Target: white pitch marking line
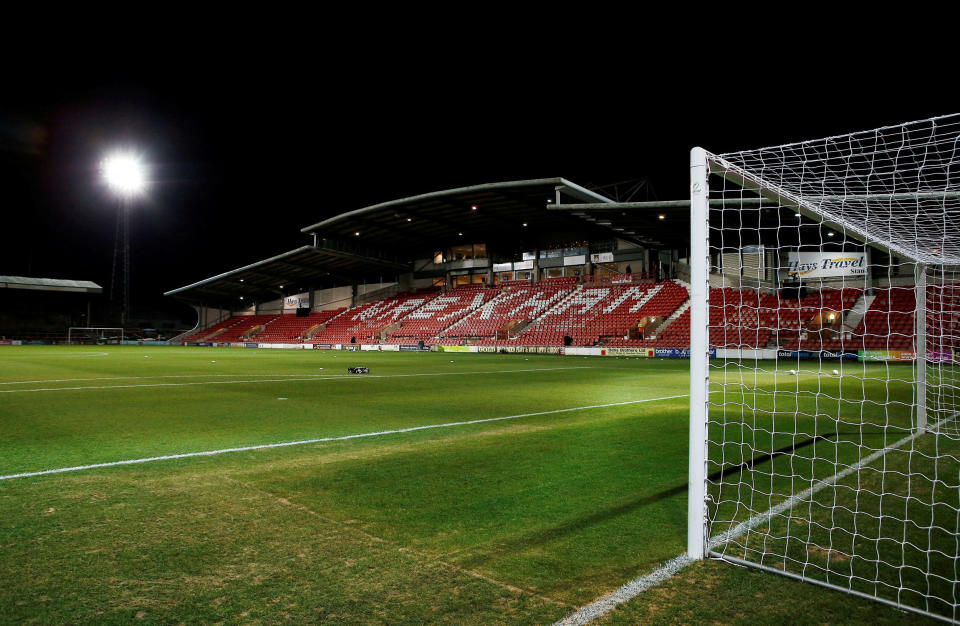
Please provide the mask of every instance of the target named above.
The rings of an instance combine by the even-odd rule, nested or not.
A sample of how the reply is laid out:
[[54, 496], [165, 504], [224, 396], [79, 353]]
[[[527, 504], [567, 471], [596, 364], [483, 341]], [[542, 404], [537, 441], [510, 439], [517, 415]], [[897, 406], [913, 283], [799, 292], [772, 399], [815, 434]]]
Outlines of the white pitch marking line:
[[[559, 621], [553, 626], [581, 626], [605, 615], [618, 605], [627, 602], [647, 590], [665, 581], [695, 561], [685, 554], [681, 554], [649, 573], [637, 578]], [[857, 463], [845, 469], [776, 505], [764, 513], [756, 515], [740, 523], [731, 529], [710, 539], [708, 543], [708, 550], [712, 550], [744, 534], [751, 529], [801, 502], [810, 498], [822, 489], [831, 485], [877, 460], [890, 451], [905, 445], [921, 435], [924, 431], [919, 431], [867, 456]], [[945, 422], [955, 419], [958, 416], [954, 415], [941, 420], [928, 429], [934, 431]]]
[[24, 393], [54, 391], [69, 391], [119, 389], [154, 387], [165, 387], [264, 383], [352, 379], [373, 379], [407, 377], [463, 375], [507, 374], [522, 372], [539, 372], [584, 369], [590, 369], [595, 366], [571, 366], [569, 367], [517, 369], [507, 370], [443, 372], [408, 374], [378, 375], [319, 375], [305, 374], [298, 378], [294, 375], [281, 379], [245, 380], [210, 381], [174, 383], [152, 383], [121, 385], [107, 385], [45, 388], [25, 389], [0, 389], [0, 393]]
[[651, 572], [631, 581], [614, 591], [588, 605], [584, 606], [562, 620], [556, 622], [554, 626], [580, 626], [605, 615], [617, 606], [630, 600], [647, 590], [667, 580], [694, 561], [683, 553]]
[[365, 438], [443, 428], [447, 428], [569, 412], [653, 402], [687, 397], [688, 394], [603, 404], [583, 406], [513, 415], [404, 428], [331, 437], [221, 449], [125, 460], [29, 472], [0, 476], [0, 481], [14, 479], [108, 467], [205, 456], [211, 456], [233, 452], [251, 451], [265, 449]]

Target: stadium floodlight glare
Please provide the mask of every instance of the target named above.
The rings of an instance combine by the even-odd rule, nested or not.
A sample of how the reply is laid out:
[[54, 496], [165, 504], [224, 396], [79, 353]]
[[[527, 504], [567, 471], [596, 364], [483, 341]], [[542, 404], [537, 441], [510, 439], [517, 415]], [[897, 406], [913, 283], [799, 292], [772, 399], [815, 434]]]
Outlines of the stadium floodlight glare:
[[115, 299], [120, 291], [120, 325], [124, 327], [130, 307], [130, 239], [129, 235], [130, 211], [133, 198], [142, 194], [147, 187], [147, 172], [144, 165], [136, 154], [129, 152], [115, 152], [102, 160], [100, 164], [100, 173], [105, 183], [119, 199], [119, 210], [117, 214], [117, 225], [111, 279], [111, 299]]
[[144, 166], [137, 156], [127, 153], [116, 153], [105, 158], [101, 164], [101, 170], [105, 181], [112, 190], [122, 196], [126, 197], [138, 195], [146, 189], [146, 172]]

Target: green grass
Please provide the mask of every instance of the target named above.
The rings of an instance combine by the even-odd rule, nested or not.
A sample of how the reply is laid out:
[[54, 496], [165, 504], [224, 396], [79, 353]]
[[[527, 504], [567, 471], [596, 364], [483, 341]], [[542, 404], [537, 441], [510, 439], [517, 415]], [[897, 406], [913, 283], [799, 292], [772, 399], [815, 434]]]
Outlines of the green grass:
[[[687, 398], [556, 412], [560, 410], [687, 394], [687, 360], [590, 359], [524, 355], [364, 353], [112, 346], [103, 348], [0, 347], [0, 475], [156, 456], [267, 444], [518, 415], [516, 419], [0, 481], [0, 622], [147, 622], [550, 623], [685, 550]], [[614, 612], [609, 621], [734, 621], [751, 589], [749, 616], [801, 613], [811, 621], [896, 621], [901, 614], [874, 603], [722, 564], [701, 564]], [[737, 402], [770, 409], [770, 424], [782, 408], [777, 397], [740, 393]], [[724, 479], [727, 486], [755, 482], [769, 464]], [[828, 407], [804, 429], [820, 434], [831, 427]], [[753, 432], [773, 431], [768, 443], [774, 450], [791, 437], [758, 422]], [[344, 376], [347, 365], [370, 365], [371, 376]], [[715, 599], [695, 577], [710, 576]], [[770, 376], [754, 388], [786, 384]], [[814, 387], [820, 377], [804, 375], [800, 384]], [[811, 472], [830, 471], [828, 466], [811, 463]], [[790, 480], [774, 486], [789, 494]]]

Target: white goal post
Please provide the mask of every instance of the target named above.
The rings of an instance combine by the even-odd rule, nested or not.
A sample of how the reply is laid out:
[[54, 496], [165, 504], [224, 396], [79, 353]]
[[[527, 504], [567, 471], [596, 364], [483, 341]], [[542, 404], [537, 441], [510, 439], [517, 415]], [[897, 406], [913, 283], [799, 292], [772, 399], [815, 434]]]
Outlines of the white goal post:
[[76, 343], [86, 343], [90, 342], [95, 343], [121, 344], [125, 337], [123, 328], [109, 327], [69, 327], [68, 332], [67, 341], [68, 345], [72, 345]]
[[807, 581], [943, 620], [960, 621], [960, 233], [960, 115], [951, 115], [819, 140], [719, 155], [697, 148], [691, 151], [691, 340], [688, 553], [692, 558], [716, 558]]

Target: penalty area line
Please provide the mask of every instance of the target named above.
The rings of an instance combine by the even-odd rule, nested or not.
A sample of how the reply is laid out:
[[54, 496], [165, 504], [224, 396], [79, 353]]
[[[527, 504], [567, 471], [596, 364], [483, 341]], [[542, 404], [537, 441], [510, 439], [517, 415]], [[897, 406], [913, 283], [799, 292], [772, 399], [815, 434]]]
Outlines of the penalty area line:
[[217, 455], [235, 452], [241, 452], [340, 441], [414, 432], [419, 431], [463, 426], [585, 410], [622, 406], [667, 400], [685, 398], [688, 394], [678, 395], [559, 409], [512, 415], [453, 422], [338, 436], [228, 448], [124, 460], [20, 473], [0, 476], [1, 481], [102, 468]]

